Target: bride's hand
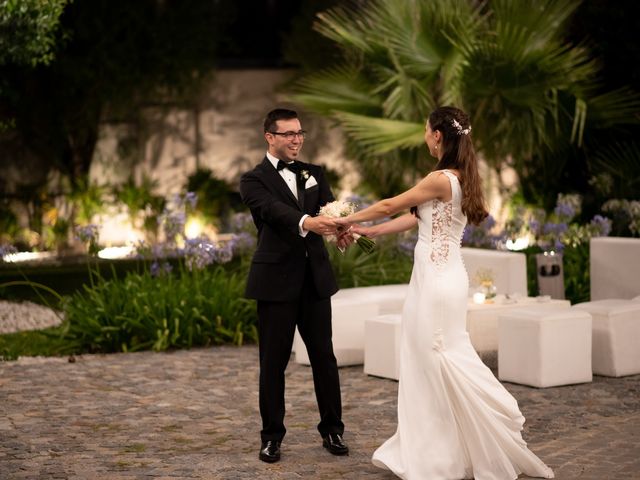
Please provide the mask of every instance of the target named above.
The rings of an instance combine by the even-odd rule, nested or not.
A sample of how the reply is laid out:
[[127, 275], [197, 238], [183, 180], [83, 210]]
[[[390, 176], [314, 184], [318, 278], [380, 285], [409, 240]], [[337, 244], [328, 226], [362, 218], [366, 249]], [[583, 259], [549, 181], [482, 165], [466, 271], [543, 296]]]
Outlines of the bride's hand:
[[352, 235], [350, 230], [346, 229], [339, 233], [337, 237], [337, 246], [344, 254], [344, 250], [352, 244], [355, 240]]
[[333, 218], [336, 229], [339, 235], [343, 235], [347, 233], [349, 231], [352, 224], [347, 220], [347, 217], [339, 217], [334, 219]]
[[375, 227], [367, 227], [357, 224], [353, 224], [350, 229], [350, 232], [353, 233], [368, 237], [369, 238], [374, 238], [378, 235], [377, 234]]

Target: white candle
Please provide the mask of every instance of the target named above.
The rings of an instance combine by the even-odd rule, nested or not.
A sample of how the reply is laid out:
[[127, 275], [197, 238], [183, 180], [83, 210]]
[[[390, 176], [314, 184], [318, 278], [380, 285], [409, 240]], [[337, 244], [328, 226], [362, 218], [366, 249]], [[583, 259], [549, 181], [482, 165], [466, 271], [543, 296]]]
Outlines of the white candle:
[[475, 292], [473, 295], [473, 302], [476, 304], [483, 304], [485, 301], [485, 294], [481, 292]]

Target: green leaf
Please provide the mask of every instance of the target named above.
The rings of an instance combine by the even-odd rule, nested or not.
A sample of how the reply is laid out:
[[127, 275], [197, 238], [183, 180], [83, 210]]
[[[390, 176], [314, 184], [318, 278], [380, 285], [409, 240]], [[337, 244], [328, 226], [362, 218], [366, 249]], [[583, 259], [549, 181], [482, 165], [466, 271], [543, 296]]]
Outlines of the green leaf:
[[371, 117], [347, 113], [336, 113], [336, 117], [350, 137], [358, 141], [367, 152], [374, 154], [382, 154], [398, 148], [407, 148], [416, 147], [424, 142], [424, 125], [412, 122]]

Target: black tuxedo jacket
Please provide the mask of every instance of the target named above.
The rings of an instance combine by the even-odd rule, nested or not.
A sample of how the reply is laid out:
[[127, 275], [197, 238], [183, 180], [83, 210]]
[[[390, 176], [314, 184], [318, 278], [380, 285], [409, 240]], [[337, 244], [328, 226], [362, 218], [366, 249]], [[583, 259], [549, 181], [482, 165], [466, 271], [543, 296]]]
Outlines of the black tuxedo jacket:
[[267, 301], [294, 301], [299, 298], [307, 265], [311, 268], [316, 289], [319, 297], [331, 297], [338, 289], [322, 236], [309, 231], [305, 238], [299, 235], [299, 222], [304, 214], [317, 215], [320, 207], [334, 199], [321, 167], [299, 161], [302, 170], [315, 178], [317, 184], [305, 190], [306, 181], [302, 171], [297, 175], [298, 201], [294, 196], [285, 181], [265, 156], [261, 163], [241, 177], [240, 192], [243, 201], [249, 208], [258, 231], [258, 242], [247, 280], [246, 297]]

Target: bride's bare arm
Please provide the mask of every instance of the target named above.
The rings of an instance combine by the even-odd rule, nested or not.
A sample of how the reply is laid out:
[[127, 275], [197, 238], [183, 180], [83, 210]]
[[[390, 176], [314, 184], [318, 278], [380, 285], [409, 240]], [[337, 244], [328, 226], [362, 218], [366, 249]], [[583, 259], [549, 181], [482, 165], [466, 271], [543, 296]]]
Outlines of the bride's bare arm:
[[357, 225], [353, 225], [351, 231], [358, 234], [373, 238], [383, 235], [402, 232], [415, 227], [417, 223], [417, 218], [409, 213], [389, 221], [376, 225], [368, 227]]
[[374, 204], [367, 208], [346, 217], [336, 219], [336, 223], [341, 225], [356, 223], [378, 219], [394, 215], [413, 206], [419, 205], [433, 199], [438, 199], [447, 200], [451, 195], [451, 188], [449, 180], [444, 174], [438, 172], [434, 172], [428, 175], [415, 186], [408, 190], [392, 198], [382, 200]]

